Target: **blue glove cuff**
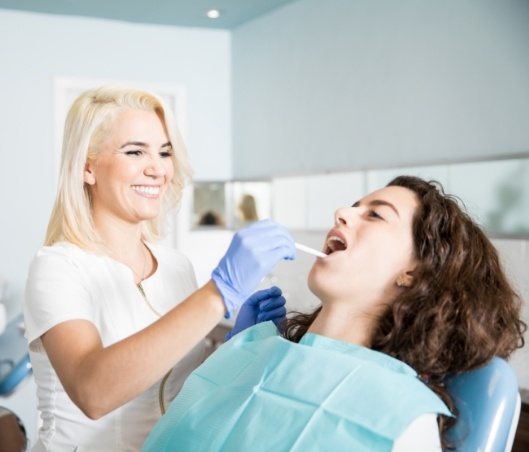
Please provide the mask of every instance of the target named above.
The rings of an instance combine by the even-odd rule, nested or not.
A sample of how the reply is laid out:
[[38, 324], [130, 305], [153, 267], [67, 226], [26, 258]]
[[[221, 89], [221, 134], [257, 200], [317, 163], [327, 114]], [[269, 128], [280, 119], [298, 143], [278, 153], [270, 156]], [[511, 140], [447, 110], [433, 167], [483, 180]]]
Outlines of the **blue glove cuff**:
[[242, 296], [232, 289], [232, 287], [224, 282], [224, 280], [216, 268], [212, 273], [211, 277], [216, 285], [218, 290], [221, 295], [224, 304], [226, 309], [225, 319], [230, 319], [234, 311], [241, 305], [243, 301], [247, 297]]

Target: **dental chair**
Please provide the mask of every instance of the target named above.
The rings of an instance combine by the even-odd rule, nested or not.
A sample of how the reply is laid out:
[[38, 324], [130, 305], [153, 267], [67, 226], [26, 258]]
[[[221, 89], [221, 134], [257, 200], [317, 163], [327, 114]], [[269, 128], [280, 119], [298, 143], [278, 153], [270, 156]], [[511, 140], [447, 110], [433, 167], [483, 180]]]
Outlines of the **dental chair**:
[[486, 365], [477, 369], [448, 379], [446, 384], [459, 412], [458, 422], [448, 433], [448, 437], [458, 452], [511, 452], [520, 413], [521, 401], [516, 377], [512, 368], [505, 360], [495, 357]]

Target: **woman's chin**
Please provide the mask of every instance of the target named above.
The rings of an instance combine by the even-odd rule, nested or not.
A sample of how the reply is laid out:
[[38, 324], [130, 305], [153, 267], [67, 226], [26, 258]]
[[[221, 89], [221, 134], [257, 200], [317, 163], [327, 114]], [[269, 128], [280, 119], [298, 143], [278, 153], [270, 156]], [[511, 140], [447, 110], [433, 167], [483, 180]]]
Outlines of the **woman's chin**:
[[326, 276], [325, 272], [321, 271], [322, 269], [317, 266], [313, 266], [309, 274], [307, 283], [310, 291], [321, 301], [333, 296], [333, 292], [335, 291], [335, 287], [330, 283], [330, 279], [328, 273]]
[[154, 220], [160, 215], [160, 209], [158, 208], [145, 208], [143, 209], [136, 209], [134, 213], [133, 212], [133, 216], [137, 222], [149, 221]]

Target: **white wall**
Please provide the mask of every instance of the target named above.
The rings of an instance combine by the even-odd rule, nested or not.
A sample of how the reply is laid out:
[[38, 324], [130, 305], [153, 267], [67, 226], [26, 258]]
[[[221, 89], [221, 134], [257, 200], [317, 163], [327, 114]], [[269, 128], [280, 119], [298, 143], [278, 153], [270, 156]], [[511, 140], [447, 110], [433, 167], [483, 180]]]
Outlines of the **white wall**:
[[456, 0], [434, 1], [410, 0], [298, 0], [235, 29], [233, 35], [233, 69], [234, 175], [239, 178], [278, 176], [422, 164], [507, 155], [529, 151], [529, 2], [522, 0]]
[[55, 77], [66, 77], [178, 84], [185, 86], [187, 101], [187, 144], [196, 179], [228, 179], [232, 177], [231, 147], [231, 36], [227, 31], [143, 25], [101, 20], [0, 10], [0, 205], [2, 210], [0, 228], [0, 274], [8, 283], [7, 303], [12, 316], [18, 309], [22, 297], [28, 263], [42, 242], [54, 196], [54, 146], [53, 89]]

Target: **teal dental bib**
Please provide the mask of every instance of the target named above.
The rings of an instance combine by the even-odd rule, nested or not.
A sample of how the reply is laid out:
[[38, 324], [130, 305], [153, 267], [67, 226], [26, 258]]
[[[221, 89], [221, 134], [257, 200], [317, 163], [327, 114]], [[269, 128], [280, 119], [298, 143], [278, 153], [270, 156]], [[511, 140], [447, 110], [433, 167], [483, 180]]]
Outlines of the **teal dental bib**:
[[303, 451], [312, 450], [353, 451], [391, 451], [394, 441], [415, 418], [426, 413], [450, 414], [443, 402], [417, 378], [416, 372], [405, 364], [387, 355], [362, 347], [313, 334], [306, 334], [298, 344], [286, 340], [278, 335], [275, 325], [270, 321], [245, 330], [220, 347], [214, 354], [190, 375], [179, 395], [151, 432], [143, 448], [145, 452], [176, 451]]

